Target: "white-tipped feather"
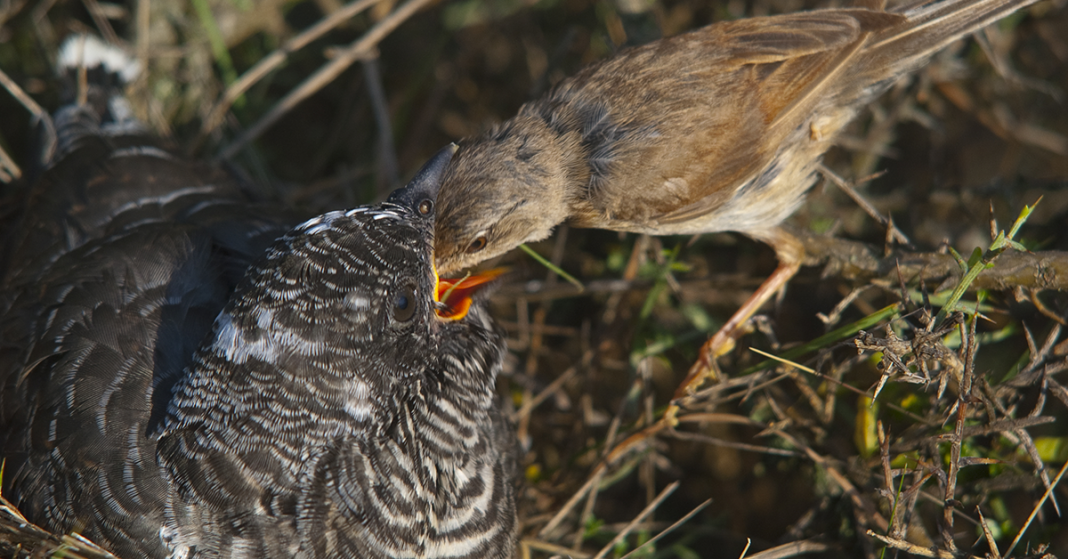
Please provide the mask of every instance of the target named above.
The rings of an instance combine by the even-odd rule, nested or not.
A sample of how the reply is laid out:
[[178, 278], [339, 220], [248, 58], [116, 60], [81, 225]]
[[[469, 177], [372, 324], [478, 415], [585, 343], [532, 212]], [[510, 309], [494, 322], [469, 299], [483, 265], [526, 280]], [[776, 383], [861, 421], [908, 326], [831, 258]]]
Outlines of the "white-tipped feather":
[[68, 70], [76, 69], [81, 67], [90, 68], [101, 66], [107, 70], [120, 76], [124, 82], [130, 82], [138, 76], [141, 70], [140, 62], [118, 47], [107, 43], [95, 36], [86, 34], [74, 34], [65, 39], [59, 51], [57, 67], [61, 73]]

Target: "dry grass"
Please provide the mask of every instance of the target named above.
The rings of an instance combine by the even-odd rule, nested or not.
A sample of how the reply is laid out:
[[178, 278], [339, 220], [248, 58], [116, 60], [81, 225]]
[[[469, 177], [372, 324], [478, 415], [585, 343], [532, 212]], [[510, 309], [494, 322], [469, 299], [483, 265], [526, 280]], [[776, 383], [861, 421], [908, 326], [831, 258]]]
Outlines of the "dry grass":
[[[741, 557], [788, 557], [811, 552], [826, 557], [1035, 557], [1068, 550], [1068, 533], [1060, 516], [1068, 485], [1058, 483], [1068, 456], [1068, 414], [1065, 271], [1068, 242], [1068, 9], [1048, 0], [934, 60], [914, 81], [902, 83], [864, 114], [825, 162], [912, 241], [889, 244], [886, 229], [835, 187], [817, 187], [793, 221], [814, 258], [721, 365], [721, 379], [685, 401], [674, 427], [658, 421], [702, 342], [776, 265], [770, 249], [734, 235], [654, 239], [566, 229], [533, 248], [584, 282], [583, 294], [518, 251], [504, 261], [514, 269], [490, 302], [510, 337], [509, 375], [502, 379], [524, 447], [523, 552], [532, 557]], [[315, 213], [379, 198], [443, 144], [513, 114], [518, 105], [580, 67], [620, 47], [726, 18], [796, 10], [811, 5], [803, 0], [554, 1], [464, 0], [436, 4], [407, 18], [404, 2], [378, 2], [355, 17], [332, 20], [323, 36], [298, 49], [305, 33], [341, 5], [338, 1], [204, 0], [213, 17], [198, 16], [193, 3], [117, 3], [10, 0], [0, 3], [0, 68], [44, 107], [56, 106], [49, 59], [59, 36], [84, 27], [125, 40], [151, 69], [131, 94], [149, 122], [198, 157], [230, 156], [272, 197]], [[1005, 252], [974, 282], [955, 312], [939, 312], [962, 275], [948, 248], [967, 256], [1042, 196], [1042, 201], [1015, 238], [1036, 253]], [[28, 112], [8, 96], [0, 94], [0, 145], [15, 164], [28, 161]], [[263, 61], [274, 66], [247, 88], [236, 78]], [[801, 366], [769, 360], [749, 347], [788, 358]], [[307, 100], [287, 106], [299, 91], [311, 92]]]

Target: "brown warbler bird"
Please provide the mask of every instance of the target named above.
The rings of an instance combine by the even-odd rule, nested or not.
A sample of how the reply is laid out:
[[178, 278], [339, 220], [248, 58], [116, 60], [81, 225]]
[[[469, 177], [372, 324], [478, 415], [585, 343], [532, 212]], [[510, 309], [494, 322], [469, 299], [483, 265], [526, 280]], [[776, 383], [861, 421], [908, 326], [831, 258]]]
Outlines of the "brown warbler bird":
[[435, 242], [438, 272], [446, 275], [549, 235], [557, 224], [659, 235], [736, 231], [770, 244], [776, 250], [781, 266], [706, 345], [679, 395], [698, 386], [716, 358], [730, 349], [737, 329], [798, 270], [804, 252], [800, 242], [777, 226], [795, 211], [816, 179], [822, 156], [861, 107], [948, 44], [1030, 4], [1036, 0], [943, 0], [915, 3], [889, 9], [875, 1], [852, 8], [828, 9], [723, 22], [633, 48], [582, 70], [541, 97], [522, 106], [515, 117], [461, 143], [440, 190]]

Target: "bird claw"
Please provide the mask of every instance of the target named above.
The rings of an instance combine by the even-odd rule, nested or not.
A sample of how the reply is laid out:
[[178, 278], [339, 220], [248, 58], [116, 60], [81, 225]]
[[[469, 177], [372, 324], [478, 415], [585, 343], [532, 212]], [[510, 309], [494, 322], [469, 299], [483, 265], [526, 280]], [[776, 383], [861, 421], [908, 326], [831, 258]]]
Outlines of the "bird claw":
[[736, 345], [733, 336], [720, 330], [702, 346], [700, 354], [696, 362], [692, 365], [686, 378], [676, 391], [675, 398], [692, 397], [700, 386], [704, 384], [706, 380], [710, 378], [718, 380], [719, 376], [716, 360], [732, 351]]

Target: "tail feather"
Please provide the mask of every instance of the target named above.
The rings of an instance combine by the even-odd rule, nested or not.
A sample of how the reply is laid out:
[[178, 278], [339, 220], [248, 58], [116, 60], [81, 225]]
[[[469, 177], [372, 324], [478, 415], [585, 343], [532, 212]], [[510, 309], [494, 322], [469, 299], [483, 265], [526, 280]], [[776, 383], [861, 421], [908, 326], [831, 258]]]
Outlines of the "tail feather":
[[72, 35], [66, 39], [60, 49], [57, 61], [57, 71], [64, 87], [63, 98], [66, 104], [58, 110], [54, 118], [56, 133], [56, 145], [46, 147], [46, 153], [42, 154], [41, 161], [47, 165], [59, 160], [76, 149], [86, 137], [113, 136], [146, 133], [147, 129], [135, 116], [124, 94], [124, 86], [137, 77], [141, 70], [139, 62], [119, 48], [90, 35]]
[[[77, 36], [67, 40], [59, 56], [57, 70], [62, 82], [65, 103], [53, 116], [54, 139], [39, 148], [42, 165], [38, 179], [10, 202], [21, 216], [0, 239], [0, 281], [27, 283], [47, 272], [61, 258], [87, 244], [153, 224], [196, 223], [205, 227], [227, 227], [232, 216], [244, 215], [240, 209], [251, 202], [244, 185], [220, 169], [187, 161], [171, 149], [170, 143], [154, 134], [136, 118], [124, 93], [126, 80], [136, 76], [136, 63], [122, 51], [95, 38]], [[261, 225], [248, 226], [252, 218], [236, 221], [233, 235], [219, 235], [239, 243], [252, 238], [259, 244], [259, 231], [248, 231]], [[261, 227], [271, 239], [283, 230], [268, 224]]]
[[899, 65], [901, 71], [909, 71], [923, 63], [927, 58], [954, 41], [979, 30], [1018, 10], [1035, 3], [1038, 0], [938, 0], [931, 2], [913, 3], [894, 9], [908, 18], [906, 22], [878, 32], [867, 42], [864, 55], [873, 59], [885, 58], [887, 64]]
[[131, 57], [120, 48], [106, 43], [96, 36], [84, 34], [77, 34], [69, 36], [60, 48], [58, 55], [57, 65], [60, 72], [76, 71], [80, 68], [87, 68], [102, 67], [110, 73], [118, 75], [125, 84], [134, 80], [141, 72], [140, 62]]

